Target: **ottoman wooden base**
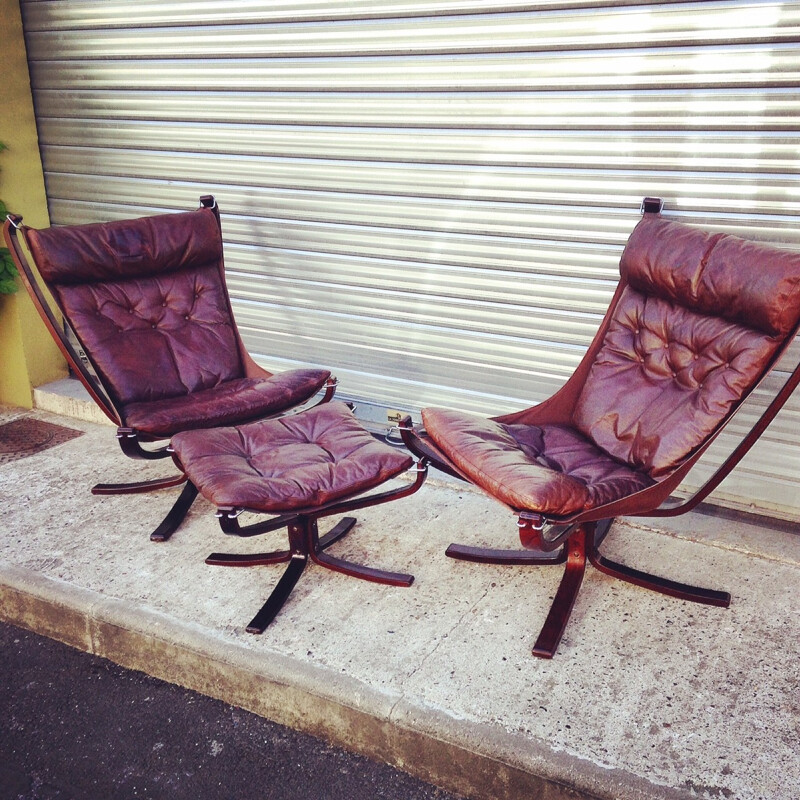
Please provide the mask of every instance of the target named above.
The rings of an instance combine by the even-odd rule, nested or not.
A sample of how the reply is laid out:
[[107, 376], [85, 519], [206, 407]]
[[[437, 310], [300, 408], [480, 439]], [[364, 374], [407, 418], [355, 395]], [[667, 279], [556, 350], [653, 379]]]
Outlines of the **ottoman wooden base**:
[[[416, 462], [406, 453], [378, 441], [359, 425], [346, 404], [333, 402], [293, 416], [225, 428], [189, 431], [174, 436], [171, 445], [176, 463], [186, 474], [187, 484], [175, 507], [155, 533], [164, 541], [181, 522], [198, 491], [216, 506], [221, 528], [227, 534], [246, 537], [288, 527], [288, 549], [248, 555], [212, 553], [205, 563], [226, 566], [251, 566], [287, 563], [287, 568], [268, 599], [247, 627], [248, 632], [262, 633], [283, 606], [309, 561], [339, 572], [373, 582], [397, 586], [411, 586], [413, 575], [384, 571], [331, 556], [325, 550], [349, 532], [355, 524], [355, 518], [345, 516], [331, 531], [320, 539], [317, 524], [318, 519], [402, 498], [418, 490], [427, 476], [427, 460]], [[414, 482], [386, 492], [363, 494], [412, 467], [416, 471]], [[238, 518], [243, 511], [276, 515], [269, 519], [242, 527]]]

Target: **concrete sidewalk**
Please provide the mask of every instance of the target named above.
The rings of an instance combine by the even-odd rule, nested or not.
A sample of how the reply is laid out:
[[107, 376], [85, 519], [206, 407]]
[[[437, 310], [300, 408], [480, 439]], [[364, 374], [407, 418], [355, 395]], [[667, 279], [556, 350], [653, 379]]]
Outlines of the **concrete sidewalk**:
[[28, 416], [80, 431], [83, 435], [32, 455], [0, 463], [0, 490], [6, 522], [0, 544], [0, 618], [163, 679], [188, 687], [398, 767], [454, 792], [476, 798], [715, 798], [797, 800], [800, 794], [800, 538], [782, 526], [766, 527], [694, 514], [658, 528], [646, 520], [617, 522], [603, 547], [610, 557], [680, 580], [733, 592], [730, 610], [695, 605], [648, 592], [589, 570], [558, 654], [551, 662], [532, 658], [530, 650], [561, 576], [562, 567], [497, 567], [452, 561], [443, 555], [448, 542], [516, 547], [515, 519], [498, 504], [466, 487], [433, 480], [413, 497], [359, 512], [356, 529], [333, 548], [336, 555], [417, 576], [410, 589], [373, 585], [310, 565], [278, 619], [261, 637], [243, 630], [282, 572], [281, 566], [236, 569], [205, 566], [210, 551], [263, 551], [285, 543], [282, 532], [243, 540], [221, 534], [210, 505], [199, 498], [182, 528], [164, 545], [147, 539], [176, 497], [175, 490], [136, 496], [93, 497], [88, 488], [97, 481], [139, 480], [171, 473], [170, 462], [133, 462], [120, 454], [111, 427], [45, 413], [0, 408], [0, 424]]

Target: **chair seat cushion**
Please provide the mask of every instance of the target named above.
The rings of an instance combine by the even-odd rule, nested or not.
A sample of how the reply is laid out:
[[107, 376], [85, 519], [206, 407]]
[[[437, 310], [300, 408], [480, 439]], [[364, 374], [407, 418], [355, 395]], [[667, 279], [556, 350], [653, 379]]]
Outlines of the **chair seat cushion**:
[[172, 438], [172, 446], [189, 479], [207, 499], [218, 507], [245, 508], [253, 511], [278, 512], [317, 508], [343, 498], [354, 496], [375, 487], [411, 466], [414, 461], [405, 453], [378, 441], [362, 428], [344, 403], [332, 402], [295, 415], [237, 426], [179, 433]]
[[131, 403], [123, 408], [123, 417], [126, 425], [142, 433], [156, 437], [168, 438], [179, 431], [213, 427], [247, 422], [282, 411], [310, 398], [324, 385], [331, 373], [325, 370], [291, 370], [275, 374], [267, 378], [245, 378], [226, 381], [212, 388], [162, 400]]
[[611, 457], [573, 428], [563, 425], [547, 425], [505, 424], [448, 409], [426, 408], [422, 413], [425, 429], [435, 444], [467, 478], [516, 510], [531, 510], [553, 518], [563, 518], [621, 498], [652, 485], [653, 481], [650, 477]]

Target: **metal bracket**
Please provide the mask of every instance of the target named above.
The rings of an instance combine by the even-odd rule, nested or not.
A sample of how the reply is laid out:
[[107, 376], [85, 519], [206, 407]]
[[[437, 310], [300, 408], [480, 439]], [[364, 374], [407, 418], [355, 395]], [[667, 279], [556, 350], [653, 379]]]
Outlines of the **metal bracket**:
[[644, 197], [640, 207], [640, 213], [644, 214], [651, 213], [659, 214], [663, 210], [664, 202], [662, 198], [648, 197]]
[[215, 513], [216, 518], [236, 519], [244, 512], [244, 508], [224, 507], [219, 507]]
[[545, 521], [543, 516], [537, 513], [529, 512], [520, 512], [518, 515], [518, 528], [524, 528], [529, 527], [536, 531], [542, 531], [544, 528]]
[[402, 436], [400, 425], [392, 425], [383, 436], [384, 442], [393, 447], [403, 447], [404, 443]]

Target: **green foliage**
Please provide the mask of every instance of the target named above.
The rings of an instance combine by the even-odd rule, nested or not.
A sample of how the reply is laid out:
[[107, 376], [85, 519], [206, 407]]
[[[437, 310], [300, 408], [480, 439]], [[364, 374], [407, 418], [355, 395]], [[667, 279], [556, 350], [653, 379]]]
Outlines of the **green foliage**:
[[[8, 249], [4, 247], [0, 247], [0, 294], [8, 294], [16, 292], [18, 287], [16, 280], [17, 272]], [[4, 220], [8, 212], [4, 203], [0, 199], [0, 222]], [[6, 149], [6, 145], [0, 142], [0, 152]]]
[[8, 248], [0, 248], [0, 294], [10, 294], [16, 292], [18, 288], [16, 281], [17, 271], [10, 254]]

